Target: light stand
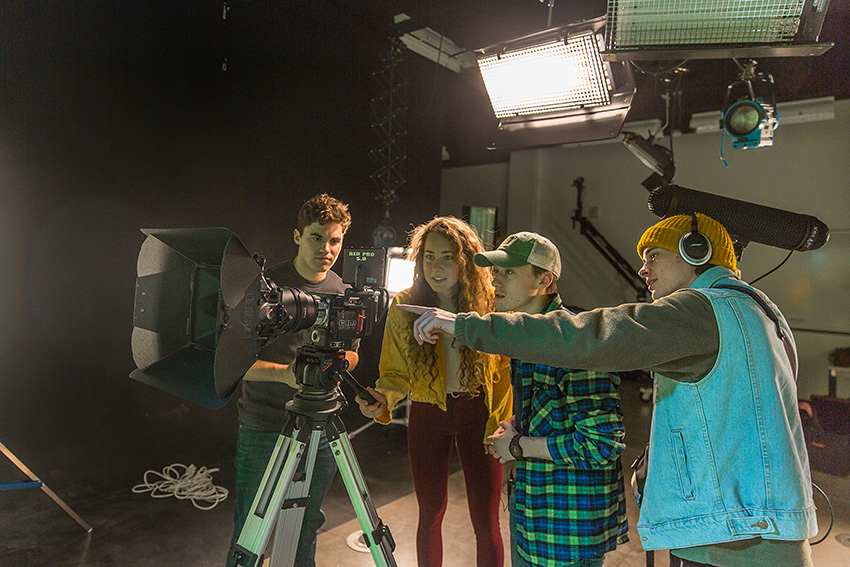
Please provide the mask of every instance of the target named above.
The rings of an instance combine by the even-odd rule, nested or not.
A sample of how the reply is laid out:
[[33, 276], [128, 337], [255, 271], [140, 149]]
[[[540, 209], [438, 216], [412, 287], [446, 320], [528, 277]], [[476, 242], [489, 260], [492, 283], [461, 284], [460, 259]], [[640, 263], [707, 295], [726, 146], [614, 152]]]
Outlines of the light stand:
[[645, 301], [647, 296], [647, 289], [643, 279], [637, 276], [637, 272], [607, 240], [596, 228], [588, 218], [583, 215], [582, 198], [584, 187], [584, 177], [579, 177], [574, 180], [572, 185], [576, 188], [576, 194], [577, 206], [572, 217], [573, 229], [578, 222], [581, 235], [585, 237], [604, 258], [614, 267], [617, 272], [635, 291], [639, 302]]
[[[337, 385], [341, 376], [357, 390], [364, 390], [347, 371], [347, 362], [344, 356], [333, 356], [331, 352], [302, 346], [298, 351], [294, 369], [300, 389], [286, 406], [289, 417], [275, 447], [240, 535], [228, 554], [227, 567], [255, 567], [260, 565], [273, 528], [278, 525], [272, 557], [272, 567], [293, 565], [305, 507], [309, 499], [309, 490], [321, 432], [326, 433], [339, 470], [362, 530], [364, 540], [370, 551], [377, 567], [396, 567], [393, 554], [395, 544], [389, 529], [379, 518], [365, 483], [340, 415], [348, 405]], [[303, 472], [295, 474], [307, 449], [307, 461]]]
[[14, 482], [0, 483], [0, 490], [8, 490], [32, 488], [40, 488], [44, 492], [77, 523], [88, 533], [92, 532], [92, 527], [87, 523], [78, 515], [62, 500], [41, 480], [24, 465], [7, 447], [0, 443], [0, 451], [20, 470], [31, 480], [28, 482]]

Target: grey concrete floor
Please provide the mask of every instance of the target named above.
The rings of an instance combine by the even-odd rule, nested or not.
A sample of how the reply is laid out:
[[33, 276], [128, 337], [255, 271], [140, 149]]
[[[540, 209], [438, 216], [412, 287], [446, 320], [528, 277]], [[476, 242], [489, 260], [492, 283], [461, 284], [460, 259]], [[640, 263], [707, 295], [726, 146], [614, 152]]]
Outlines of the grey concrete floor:
[[[136, 454], [133, 442], [96, 444], [80, 439], [60, 447], [16, 447], [7, 441], [3, 443], [94, 529], [88, 534], [39, 489], [0, 491], [0, 567], [158, 567], [162, 565], [224, 566], [232, 530], [233, 497], [229, 497], [209, 511], [198, 510], [188, 501], [171, 498], [157, 499], [130, 491], [134, 484], [141, 483], [145, 470], [158, 470], [175, 462], [221, 469], [211, 475], [214, 484], [233, 490], [234, 481], [232, 443], [221, 443], [219, 453], [207, 454], [194, 463], [190, 452], [166, 448], [151, 454]], [[413, 546], [416, 510], [406, 453], [406, 431], [403, 426], [373, 426], [351, 440], [365, 480], [382, 520], [389, 526], [398, 545], [394, 557], [398, 565], [415, 565]], [[355, 551], [345, 542], [357, 529], [356, 514], [338, 476], [324, 505], [327, 521], [320, 536], [318, 557], [321, 567], [373, 565], [370, 554]], [[827, 541], [812, 548], [816, 567], [850, 567], [850, 478], [814, 472], [814, 479], [829, 496], [837, 518]], [[445, 567], [474, 566], [474, 546], [465, 503], [462, 478], [455, 460], [451, 479], [450, 504], [444, 526], [446, 540]], [[621, 389], [629, 444], [623, 459], [626, 469], [646, 441], [649, 427], [650, 406], [639, 399], [637, 382], [625, 381]], [[632, 541], [607, 557], [607, 567], [637, 567], [645, 564], [645, 556], [633, 534]], [[26, 480], [17, 468], [0, 454], [0, 482]], [[830, 522], [825, 501], [817, 498], [822, 536]], [[637, 508], [630, 496], [628, 504], [631, 534], [637, 518]], [[667, 566], [666, 553], [656, 552], [656, 565]], [[361, 425], [354, 418], [348, 430]]]

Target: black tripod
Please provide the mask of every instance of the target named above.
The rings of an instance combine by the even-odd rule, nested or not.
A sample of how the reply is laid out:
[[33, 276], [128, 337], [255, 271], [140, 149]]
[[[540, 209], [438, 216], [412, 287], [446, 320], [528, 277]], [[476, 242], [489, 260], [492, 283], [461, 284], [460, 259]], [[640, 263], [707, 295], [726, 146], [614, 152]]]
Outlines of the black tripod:
[[[286, 406], [289, 418], [278, 440], [240, 535], [229, 551], [227, 567], [255, 567], [260, 565], [273, 528], [277, 527], [272, 559], [274, 567], [293, 566], [305, 508], [309, 498], [309, 490], [321, 433], [325, 432], [363, 533], [363, 537], [378, 567], [396, 567], [393, 554], [395, 544], [389, 529], [379, 518], [364, 481], [340, 414], [348, 405], [337, 385], [341, 375], [358, 391], [365, 391], [347, 371], [347, 362], [341, 351], [332, 352], [301, 348], [298, 352], [294, 368], [296, 377], [301, 388]], [[296, 473], [306, 450], [307, 460], [303, 472]]]

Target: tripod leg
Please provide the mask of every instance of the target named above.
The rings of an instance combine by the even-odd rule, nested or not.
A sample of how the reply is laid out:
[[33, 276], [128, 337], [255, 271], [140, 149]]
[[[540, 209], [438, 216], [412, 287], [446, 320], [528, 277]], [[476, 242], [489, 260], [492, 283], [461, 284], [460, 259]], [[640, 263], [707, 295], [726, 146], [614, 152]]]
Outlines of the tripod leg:
[[294, 565], [301, 533], [302, 524], [305, 510], [310, 498], [310, 490], [317, 453], [322, 431], [314, 428], [311, 433], [304, 470], [300, 473], [296, 473], [279, 513], [271, 559], [271, 567], [285, 567]]
[[236, 542], [229, 551], [227, 567], [257, 567], [261, 562], [263, 553], [268, 543], [284, 499], [291, 485], [311, 432], [311, 428], [299, 429], [291, 424], [296, 419], [291, 419], [279, 437], [245, 523]]
[[343, 424], [338, 416], [334, 416], [332, 420], [326, 427], [326, 432], [340, 472], [361, 527], [365, 541], [368, 546], [377, 567], [395, 567], [396, 563], [392, 553], [396, 546], [389, 529], [379, 518], [364, 481], [362, 473], [351, 446]]

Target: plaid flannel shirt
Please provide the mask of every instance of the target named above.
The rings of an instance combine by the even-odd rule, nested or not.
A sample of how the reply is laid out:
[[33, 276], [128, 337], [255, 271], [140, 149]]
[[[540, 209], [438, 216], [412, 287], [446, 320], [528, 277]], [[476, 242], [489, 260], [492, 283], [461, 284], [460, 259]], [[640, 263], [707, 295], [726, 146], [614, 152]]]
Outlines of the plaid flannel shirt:
[[[528, 459], [517, 462], [516, 495], [517, 542], [520, 555], [532, 565], [551, 566], [569, 564], [588, 557], [602, 555], [628, 540], [624, 480], [620, 456], [625, 446], [623, 440], [625, 434], [617, 389], [619, 377], [605, 373], [554, 367], [511, 360], [514, 395], [521, 398], [521, 419], [517, 420], [518, 429], [525, 435], [548, 438], [548, 447], [554, 460]], [[559, 296], [555, 294], [546, 312], [562, 308]]]

